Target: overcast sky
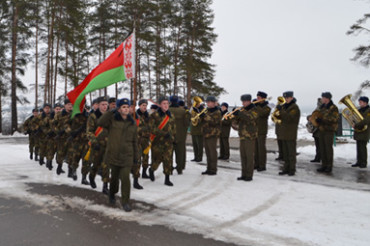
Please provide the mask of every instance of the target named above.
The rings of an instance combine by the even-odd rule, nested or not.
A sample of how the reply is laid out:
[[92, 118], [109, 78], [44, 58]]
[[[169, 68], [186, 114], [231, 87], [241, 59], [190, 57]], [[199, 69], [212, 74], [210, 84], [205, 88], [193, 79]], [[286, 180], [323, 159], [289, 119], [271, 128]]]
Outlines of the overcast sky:
[[365, 68], [350, 60], [354, 55], [353, 48], [369, 41], [369, 36], [347, 36], [346, 32], [352, 24], [364, 14], [369, 12], [370, 2], [365, 0], [228, 0], [214, 0], [213, 6], [215, 15], [214, 25], [218, 38], [214, 48], [214, 53], [211, 61], [216, 65], [216, 82], [227, 90], [228, 94], [220, 96], [220, 101], [225, 101], [232, 105], [240, 104], [240, 94], [249, 93], [255, 96], [258, 90], [264, 91], [274, 98], [272, 103], [276, 103], [276, 97], [286, 90], [293, 90], [298, 104], [304, 109], [315, 108], [316, 98], [320, 96], [322, 91], [331, 91], [336, 104], [341, 97], [357, 90], [362, 81], [370, 78], [370, 70]]

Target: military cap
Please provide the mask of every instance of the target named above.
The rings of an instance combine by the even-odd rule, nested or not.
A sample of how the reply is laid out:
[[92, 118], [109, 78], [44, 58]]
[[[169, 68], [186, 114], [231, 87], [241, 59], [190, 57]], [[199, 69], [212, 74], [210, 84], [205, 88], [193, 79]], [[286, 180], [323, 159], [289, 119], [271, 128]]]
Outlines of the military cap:
[[47, 103], [46, 102], [43, 106], [43, 108], [48, 107], [52, 108], [51, 104]]
[[178, 103], [178, 99], [179, 101], [178, 96], [174, 95], [173, 95], [171, 96], [170, 97], [170, 102], [173, 103]]
[[130, 105], [130, 100], [126, 98], [124, 98], [117, 100], [116, 103], [117, 108], [121, 107], [122, 105], [126, 105], [130, 106], [131, 104]]
[[105, 96], [101, 96], [103, 97], [98, 97], [97, 99], [97, 103], [100, 103], [106, 101], [104, 102], [108, 102], [108, 98]]
[[292, 91], [287, 91], [283, 93], [283, 97], [286, 97], [284, 98], [289, 97], [293, 97], [294, 96], [294, 92]]
[[179, 100], [178, 104], [180, 105], [178, 106], [185, 106], [185, 102], [183, 100]]
[[152, 104], [150, 108], [150, 109], [154, 109], [155, 110], [159, 108], [158, 105], [154, 104]]
[[39, 112], [43, 112], [43, 109], [41, 108], [40, 107]]
[[260, 91], [258, 91], [257, 96], [259, 96], [263, 98], [267, 98], [267, 93]]
[[140, 105], [146, 103], [144, 104], [148, 104], [148, 100], [144, 99], [140, 99], [138, 103], [139, 107]]
[[32, 114], [33, 112], [37, 112], [40, 111], [36, 108], [33, 108], [35, 109], [32, 109]]
[[54, 108], [58, 107], [63, 108], [63, 105], [60, 103], [56, 103], [55, 105], [54, 103]]
[[160, 104], [164, 101], [168, 101], [170, 100], [166, 97], [164, 96], [160, 96], [162, 97], [159, 97], [158, 102]]
[[217, 101], [215, 96], [209, 96], [206, 98], [206, 102], [216, 102]]
[[88, 110], [92, 109], [91, 108], [89, 105], [85, 105], [85, 109]]
[[93, 104], [97, 104], [98, 102], [97, 98], [96, 100], [95, 98], [92, 102], [92, 106]]
[[116, 102], [116, 98], [114, 97], [110, 97], [112, 98], [109, 98], [108, 102], [109, 104], [112, 103]]
[[64, 103], [65, 105], [69, 103], [71, 103], [71, 102], [67, 97], [64, 101]]
[[221, 104], [221, 106], [225, 106], [227, 109], [229, 107], [228, 103], [224, 102]]
[[252, 96], [249, 94], [245, 94], [241, 96], [241, 101], [251, 101], [252, 100]]
[[332, 94], [329, 92], [324, 92], [320, 95], [323, 97], [330, 99], [332, 98]]
[[369, 98], [365, 96], [361, 96], [359, 99], [359, 101], [364, 101], [362, 102], [368, 103], [369, 102]]

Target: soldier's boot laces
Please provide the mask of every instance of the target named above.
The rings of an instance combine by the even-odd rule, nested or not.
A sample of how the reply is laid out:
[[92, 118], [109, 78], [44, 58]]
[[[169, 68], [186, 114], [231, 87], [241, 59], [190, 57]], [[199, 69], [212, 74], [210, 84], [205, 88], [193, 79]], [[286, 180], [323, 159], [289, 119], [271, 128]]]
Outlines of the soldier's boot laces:
[[86, 176], [87, 175], [83, 175], [82, 177], [81, 184], [85, 185], [89, 185], [91, 184], [87, 181]]
[[134, 178], [133, 186], [135, 189], [139, 189], [140, 190], [144, 188], [139, 184], [138, 179], [139, 178]]
[[74, 168], [72, 171], [72, 178], [75, 182], [76, 181], [78, 177], [77, 176], [76, 170]]
[[109, 195], [108, 183], [106, 182], [104, 182], [103, 185], [102, 193], [108, 195]]
[[143, 168], [142, 177], [144, 179], [149, 179], [149, 176], [147, 174], [147, 168]]
[[90, 186], [94, 189], [97, 187], [95, 182], [95, 178], [90, 174], [89, 176]]
[[155, 181], [154, 171], [150, 168], [149, 169], [149, 173], [150, 179], [151, 181]]
[[173, 184], [170, 180], [170, 176], [168, 175], [165, 176], [165, 180], [164, 184], [168, 186], [173, 186]]
[[30, 158], [32, 161], [33, 157], [33, 153], [30, 153]]
[[69, 178], [73, 178], [73, 171], [71, 167], [69, 165], [68, 168], [68, 176]]

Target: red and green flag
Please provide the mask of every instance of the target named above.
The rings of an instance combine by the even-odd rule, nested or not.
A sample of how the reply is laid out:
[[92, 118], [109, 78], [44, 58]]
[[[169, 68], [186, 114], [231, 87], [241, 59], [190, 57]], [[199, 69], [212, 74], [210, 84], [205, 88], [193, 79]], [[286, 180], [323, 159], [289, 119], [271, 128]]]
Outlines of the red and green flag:
[[77, 114], [82, 112], [84, 108], [86, 99], [85, 100], [85, 95], [96, 90], [101, 89], [118, 82], [127, 80], [133, 78], [135, 74], [135, 31], [110, 55], [110, 56], [90, 72], [88, 76], [73, 90], [67, 93], [69, 99], [73, 105], [72, 117]]

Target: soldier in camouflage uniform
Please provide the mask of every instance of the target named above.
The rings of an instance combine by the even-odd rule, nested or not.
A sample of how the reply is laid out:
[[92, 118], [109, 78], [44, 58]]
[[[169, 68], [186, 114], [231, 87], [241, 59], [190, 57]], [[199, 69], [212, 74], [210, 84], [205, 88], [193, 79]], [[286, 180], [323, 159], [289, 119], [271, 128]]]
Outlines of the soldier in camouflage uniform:
[[52, 165], [52, 161], [57, 150], [57, 140], [54, 138], [56, 137], [55, 120], [54, 122], [55, 115], [62, 111], [63, 107], [61, 104], [58, 103], [54, 105], [54, 111], [50, 113], [50, 115], [44, 119], [44, 123], [45, 127], [47, 130], [46, 134], [47, 136], [47, 143], [46, 158], [47, 162], [46, 163], [46, 167], [50, 170], [52, 170], [53, 166]]
[[29, 148], [30, 158], [32, 161], [33, 157], [34, 152], [35, 154], [35, 158], [38, 154], [37, 150], [35, 148], [35, 140], [34, 133], [32, 130], [32, 123], [34, 122], [34, 118], [38, 116], [38, 111], [37, 109], [33, 109], [32, 112], [33, 115], [31, 117], [27, 118], [23, 125], [23, 129], [25, 133], [29, 135]]
[[68, 138], [71, 131], [71, 115], [73, 106], [69, 99], [65, 99], [64, 104], [64, 109], [54, 117], [55, 123], [55, 130], [57, 134], [56, 139], [57, 137], [57, 154], [56, 161], [58, 165], [56, 172], [59, 176], [62, 171], [62, 166], [64, 161], [66, 160], [68, 167], [68, 177], [72, 177], [72, 170], [70, 166], [70, 160], [71, 156], [68, 153], [69, 145], [70, 143]]
[[46, 103], [45, 102], [43, 109], [43, 113], [38, 116], [36, 124], [36, 136], [39, 140], [40, 151], [39, 152], [40, 157], [39, 160], [39, 164], [41, 165], [45, 164], [44, 159], [46, 155], [47, 151], [47, 136], [48, 130], [46, 126], [44, 125], [45, 123], [45, 118], [47, 118], [50, 114], [51, 109], [51, 105]]
[[260, 102], [256, 104], [256, 108], [258, 115], [257, 124], [258, 132], [258, 136], [256, 140], [255, 153], [255, 159], [254, 168], [258, 171], [265, 171], [266, 169], [266, 161], [267, 157], [266, 144], [266, 140], [268, 128], [268, 118], [270, 114], [271, 110], [272, 109], [268, 106], [268, 102], [269, 101], [263, 100], [267, 98], [267, 94], [265, 92], [259, 91], [257, 94], [257, 101], [261, 101]]
[[283, 157], [284, 163], [283, 170], [278, 175], [283, 175], [287, 174], [291, 176], [295, 175], [296, 169], [296, 143], [298, 127], [299, 122], [300, 118], [300, 110], [298, 106], [294, 97], [294, 93], [292, 91], [288, 91], [283, 93], [283, 95], [286, 101], [285, 105], [277, 105], [277, 107], [280, 111], [281, 123], [281, 136], [283, 151]]
[[357, 123], [353, 126], [352, 127], [356, 130], [361, 129], [367, 125], [367, 129], [364, 131], [355, 131], [354, 136], [355, 141], [356, 139], [357, 155], [357, 160], [356, 164], [353, 164], [352, 167], [356, 167], [365, 168], [367, 167], [367, 144], [369, 140], [370, 136], [370, 109], [368, 103], [370, 98], [363, 96], [359, 98], [359, 103], [360, 107], [359, 111], [362, 116], [363, 116], [363, 120]]
[[94, 112], [89, 115], [87, 122], [86, 132], [88, 140], [91, 144], [91, 153], [90, 158], [93, 164], [92, 165], [89, 176], [90, 185], [94, 190], [96, 187], [95, 177], [100, 167], [102, 171], [103, 187], [102, 193], [108, 194], [109, 170], [108, 166], [103, 162], [107, 141], [107, 130], [103, 129], [99, 135], [95, 135], [98, 127], [97, 122], [100, 117], [107, 111], [108, 107], [108, 97], [99, 97], [97, 100], [99, 104], [99, 108]]
[[217, 160], [218, 156], [217, 149], [217, 140], [221, 133], [221, 113], [219, 107], [216, 106], [216, 98], [213, 96], [208, 96], [206, 100], [207, 106], [207, 112], [201, 115], [201, 122], [203, 131], [204, 143], [207, 159], [207, 167], [206, 171], [202, 172], [202, 175], [217, 175]]
[[[230, 156], [230, 151], [229, 140], [231, 128], [231, 121], [226, 120], [222, 120], [221, 123], [220, 145], [220, 155], [218, 158], [218, 159], [223, 160], [228, 160]], [[226, 114], [228, 113], [228, 107], [229, 105], [225, 102], [224, 101], [221, 105], [221, 115], [222, 117]]]
[[257, 121], [258, 115], [257, 110], [255, 105], [251, 103], [252, 98], [250, 94], [245, 94], [241, 96], [241, 99], [243, 106], [242, 110], [235, 111], [234, 115], [235, 115], [234, 119], [233, 119], [238, 126], [238, 132], [240, 140], [240, 148], [241, 164], [242, 168], [241, 177], [238, 177], [237, 180], [244, 181], [253, 181], [254, 163], [254, 159], [255, 145], [258, 134]]
[[316, 119], [316, 121], [319, 125], [319, 133], [320, 150], [322, 162], [322, 167], [316, 170], [319, 172], [331, 173], [333, 165], [333, 146], [334, 136], [338, 126], [339, 114], [338, 108], [331, 100], [332, 96], [330, 92], [323, 92], [321, 101], [323, 103], [320, 108], [321, 117]]
[[176, 157], [176, 168], [177, 172], [181, 175], [183, 171], [184, 168], [185, 170], [186, 154], [186, 143], [187, 129], [189, 126], [190, 120], [190, 116], [186, 111], [185, 109], [180, 107], [178, 103], [178, 97], [176, 96], [171, 96], [170, 99], [171, 104], [169, 109], [171, 113], [174, 117], [175, 118], [176, 132], [176, 136], [175, 141], [174, 150]]
[[[163, 171], [165, 175], [165, 185], [169, 186], [173, 186], [173, 184], [170, 180], [170, 174], [172, 173], [173, 153], [173, 146], [176, 136], [176, 128], [175, 121], [174, 117], [169, 110], [169, 100], [165, 97], [160, 97], [158, 103], [159, 101], [159, 106], [158, 110], [150, 115], [149, 120], [149, 127], [151, 131], [151, 134], [155, 135], [151, 148], [152, 152], [152, 163], [149, 172], [150, 179], [153, 181], [155, 180], [154, 172], [157, 170], [159, 165], [163, 162]], [[158, 129], [165, 119], [169, 119], [162, 129]]]
[[115, 97], [110, 97], [108, 101], [108, 110], [112, 110], [116, 108], [116, 101], [117, 101]]

